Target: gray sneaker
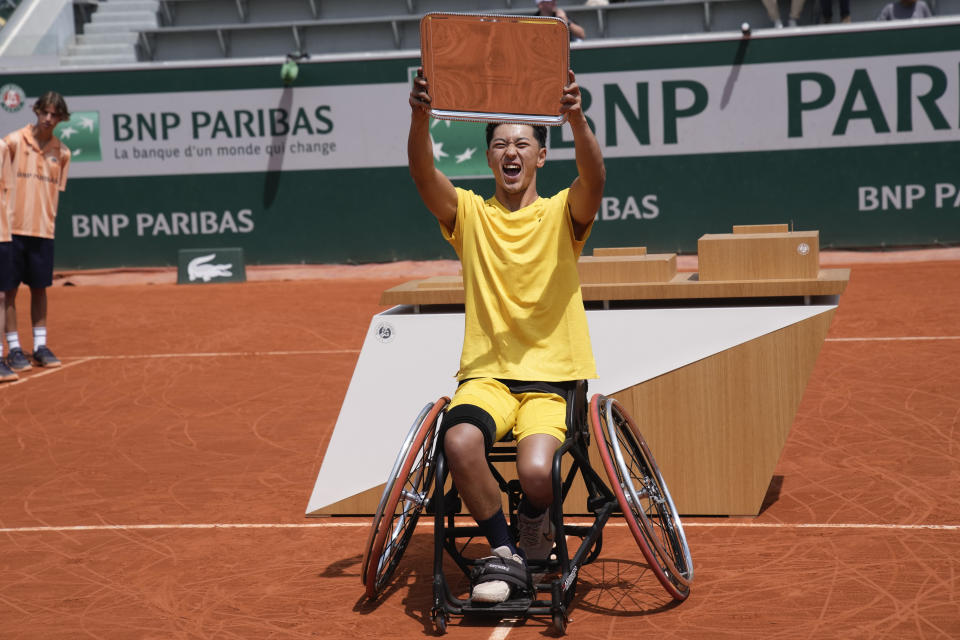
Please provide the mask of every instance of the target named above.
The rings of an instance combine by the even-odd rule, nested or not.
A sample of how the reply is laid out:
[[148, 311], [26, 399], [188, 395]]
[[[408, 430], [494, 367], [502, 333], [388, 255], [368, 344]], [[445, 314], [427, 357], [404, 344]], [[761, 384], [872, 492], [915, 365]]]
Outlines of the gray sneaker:
[[61, 366], [61, 362], [46, 345], [42, 345], [33, 352], [32, 356], [37, 365], [41, 367], [54, 368]]
[[7, 366], [14, 371], [17, 372], [31, 369], [32, 367], [24, 352], [19, 346], [10, 350], [6, 360]]
[[532, 518], [518, 512], [518, 540], [517, 545], [525, 553], [528, 560], [546, 560], [550, 558], [554, 545], [555, 530], [547, 510], [538, 516]]
[[3, 359], [0, 359], [0, 382], [8, 382], [17, 380], [19, 377], [14, 371], [9, 368]]

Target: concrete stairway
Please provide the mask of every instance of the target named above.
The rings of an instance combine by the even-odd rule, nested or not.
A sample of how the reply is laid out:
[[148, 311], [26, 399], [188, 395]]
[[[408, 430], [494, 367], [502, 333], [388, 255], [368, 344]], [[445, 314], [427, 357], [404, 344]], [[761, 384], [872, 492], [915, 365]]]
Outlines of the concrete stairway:
[[84, 26], [84, 34], [76, 36], [76, 43], [68, 48], [68, 54], [60, 60], [63, 65], [81, 66], [111, 64], [127, 64], [137, 62], [136, 44], [141, 30], [148, 29], [156, 29], [158, 25], [159, 0], [99, 0], [90, 22]]

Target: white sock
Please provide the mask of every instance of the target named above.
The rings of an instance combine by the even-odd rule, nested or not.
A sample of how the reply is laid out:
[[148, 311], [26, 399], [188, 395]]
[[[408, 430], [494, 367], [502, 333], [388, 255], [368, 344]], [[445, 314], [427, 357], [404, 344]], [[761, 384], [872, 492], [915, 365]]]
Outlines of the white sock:
[[46, 345], [47, 331], [45, 325], [40, 327], [33, 327], [33, 347], [35, 352], [39, 347]]
[[20, 348], [19, 338], [17, 332], [7, 332], [5, 335], [8, 347], [11, 350], [18, 348]]

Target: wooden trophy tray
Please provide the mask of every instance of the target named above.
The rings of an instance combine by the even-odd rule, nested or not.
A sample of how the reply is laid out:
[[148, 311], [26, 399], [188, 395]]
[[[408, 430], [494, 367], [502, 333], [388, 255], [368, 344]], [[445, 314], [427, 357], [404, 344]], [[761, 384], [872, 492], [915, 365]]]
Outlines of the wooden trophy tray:
[[559, 125], [566, 120], [560, 113], [560, 101], [568, 79], [569, 57], [569, 32], [566, 24], [560, 19], [548, 17], [439, 13], [428, 13], [421, 19], [420, 28], [422, 65], [429, 84], [432, 101], [431, 116], [441, 119]]

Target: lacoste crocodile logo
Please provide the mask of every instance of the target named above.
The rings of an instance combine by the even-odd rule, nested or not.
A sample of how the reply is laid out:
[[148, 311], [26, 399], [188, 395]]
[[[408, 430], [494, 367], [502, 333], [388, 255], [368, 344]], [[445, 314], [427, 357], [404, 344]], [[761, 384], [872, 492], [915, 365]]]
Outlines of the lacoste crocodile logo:
[[207, 264], [216, 257], [215, 253], [207, 255], [198, 257], [191, 260], [188, 264], [188, 277], [191, 282], [201, 278], [205, 282], [209, 282], [214, 278], [229, 277], [233, 275], [231, 270], [233, 266], [232, 264]]

